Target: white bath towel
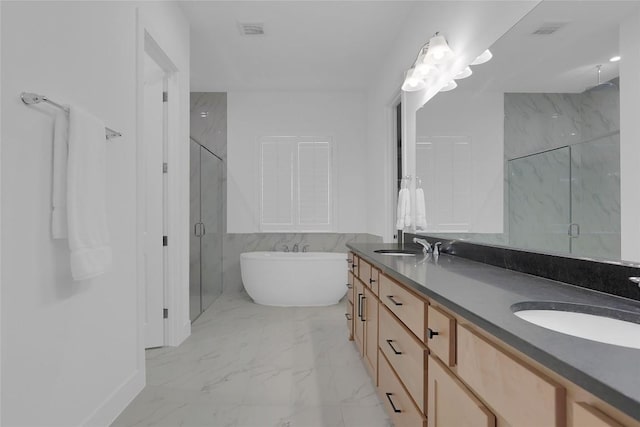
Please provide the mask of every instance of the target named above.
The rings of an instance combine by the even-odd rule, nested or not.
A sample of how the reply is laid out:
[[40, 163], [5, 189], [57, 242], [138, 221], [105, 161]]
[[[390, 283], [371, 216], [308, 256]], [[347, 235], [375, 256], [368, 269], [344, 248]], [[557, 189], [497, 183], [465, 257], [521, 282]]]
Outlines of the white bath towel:
[[426, 230], [427, 226], [426, 215], [426, 209], [424, 192], [422, 188], [416, 188], [416, 228], [423, 229], [421, 230]]
[[402, 230], [406, 227], [410, 226], [411, 222], [410, 211], [410, 194], [408, 189], [402, 188], [399, 192], [398, 196], [397, 215], [396, 229]]
[[111, 267], [112, 257], [107, 226], [106, 199], [106, 140], [104, 123], [90, 114], [75, 107], [71, 107], [69, 121], [69, 138], [67, 176], [67, 219], [69, 246], [71, 254], [71, 270], [74, 280], [83, 280], [95, 277], [108, 271]]
[[68, 113], [63, 110], [58, 110], [55, 119], [54, 128], [53, 151], [53, 168], [52, 191], [52, 206], [51, 227], [52, 237], [55, 239], [63, 239], [67, 238], [67, 176], [68, 136]]

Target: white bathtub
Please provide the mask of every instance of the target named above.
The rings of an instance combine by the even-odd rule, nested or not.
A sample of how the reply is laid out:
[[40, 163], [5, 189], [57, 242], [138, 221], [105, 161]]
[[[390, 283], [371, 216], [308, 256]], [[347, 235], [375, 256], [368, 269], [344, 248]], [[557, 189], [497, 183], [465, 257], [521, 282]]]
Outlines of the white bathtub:
[[264, 305], [277, 306], [324, 306], [338, 303], [346, 293], [346, 253], [308, 252], [248, 252], [241, 254], [241, 275], [245, 290], [256, 303]]

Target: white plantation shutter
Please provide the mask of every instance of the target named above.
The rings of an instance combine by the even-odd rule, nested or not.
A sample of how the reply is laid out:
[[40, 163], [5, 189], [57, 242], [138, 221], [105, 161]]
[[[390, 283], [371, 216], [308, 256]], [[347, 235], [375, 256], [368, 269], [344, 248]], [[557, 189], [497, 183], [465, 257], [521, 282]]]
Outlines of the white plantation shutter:
[[328, 141], [322, 142], [298, 142], [298, 200], [299, 224], [304, 225], [330, 225], [330, 147]]
[[262, 141], [261, 152], [262, 156], [261, 222], [265, 226], [290, 226], [294, 225], [293, 210], [293, 178], [294, 154], [291, 141], [284, 139], [280, 140], [268, 138]]
[[332, 146], [330, 138], [302, 137], [264, 137], [261, 141], [261, 231], [330, 231], [332, 226]]

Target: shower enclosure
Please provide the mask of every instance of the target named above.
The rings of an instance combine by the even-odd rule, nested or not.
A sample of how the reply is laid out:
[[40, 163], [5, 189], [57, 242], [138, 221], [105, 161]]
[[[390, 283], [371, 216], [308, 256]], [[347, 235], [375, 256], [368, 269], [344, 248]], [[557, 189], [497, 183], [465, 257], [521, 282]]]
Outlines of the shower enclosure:
[[190, 142], [190, 161], [191, 165], [190, 174], [190, 318], [192, 322], [212, 304], [222, 292], [222, 262], [223, 212], [223, 189], [224, 165], [222, 159], [192, 138]]
[[509, 246], [551, 252], [569, 253], [579, 256], [614, 259], [620, 259], [620, 135], [618, 130], [584, 142], [514, 159], [508, 161], [509, 221]]

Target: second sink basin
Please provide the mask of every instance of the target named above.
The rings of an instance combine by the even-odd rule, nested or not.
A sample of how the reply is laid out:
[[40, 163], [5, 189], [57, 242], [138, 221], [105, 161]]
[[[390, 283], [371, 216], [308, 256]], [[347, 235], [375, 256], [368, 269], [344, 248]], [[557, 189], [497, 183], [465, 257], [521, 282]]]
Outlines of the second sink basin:
[[374, 250], [375, 253], [392, 256], [412, 256], [421, 255], [422, 253], [421, 251], [406, 249], [380, 249], [378, 250]]
[[640, 349], [640, 314], [602, 307], [568, 303], [546, 302], [538, 302], [532, 301], [514, 304], [511, 308], [516, 316], [535, 325], [558, 332], [594, 341], [625, 347]]

